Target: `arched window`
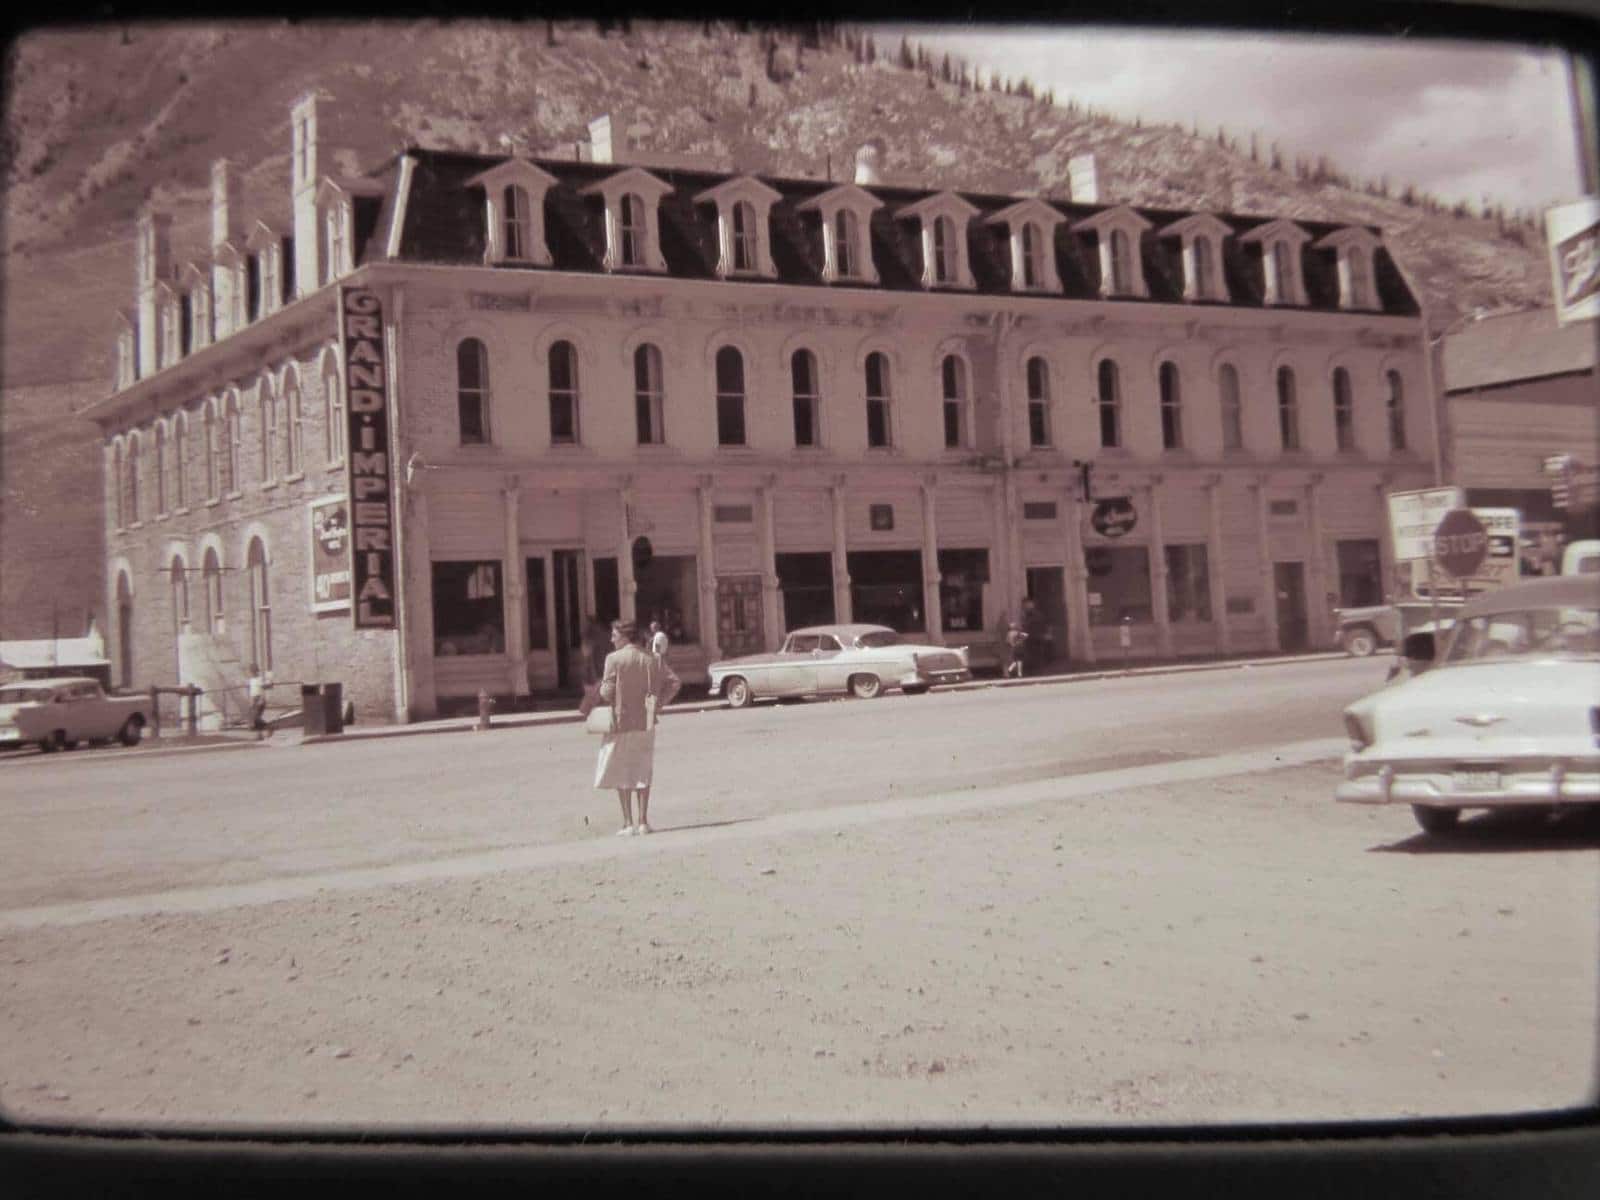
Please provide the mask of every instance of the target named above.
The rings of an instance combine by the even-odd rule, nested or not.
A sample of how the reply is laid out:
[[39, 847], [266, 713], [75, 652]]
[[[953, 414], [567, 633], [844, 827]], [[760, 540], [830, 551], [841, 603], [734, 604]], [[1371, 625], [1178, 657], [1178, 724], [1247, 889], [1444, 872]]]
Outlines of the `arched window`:
[[853, 211], [841, 208], [837, 211], [834, 224], [835, 234], [835, 251], [838, 275], [842, 278], [853, 278], [858, 276], [857, 245], [858, 219]]
[[134, 614], [130, 580], [127, 572], [119, 572], [116, 591], [116, 627], [115, 631], [119, 660], [119, 683], [124, 687], [131, 687], [134, 675], [134, 649], [133, 642]]
[[202, 575], [205, 631], [212, 634], [219, 634], [225, 631], [223, 592], [221, 568], [215, 549], [207, 548], [203, 560]]
[[251, 602], [251, 660], [266, 672], [272, 670], [271, 615], [268, 567], [264, 546], [260, 538], [252, 538], [247, 553], [247, 569]]
[[126, 466], [127, 454], [125, 444], [119, 440], [113, 446], [113, 466], [111, 480], [111, 487], [113, 498], [114, 523], [116, 528], [124, 528], [127, 524], [126, 485]]
[[757, 253], [757, 229], [755, 208], [747, 201], [740, 201], [732, 207], [732, 235], [733, 269], [737, 271], [756, 271], [758, 262]]
[[154, 457], [152, 478], [155, 490], [155, 511], [158, 516], [166, 516], [168, 509], [168, 494], [167, 481], [168, 459], [166, 426], [158, 421], [154, 430]]
[[187, 573], [181, 558], [175, 555], [171, 561], [169, 577], [172, 596], [174, 635], [181, 635], [189, 626], [190, 618]]
[[625, 193], [620, 199], [620, 228], [621, 266], [645, 266], [645, 248], [647, 232], [644, 203], [636, 193]]
[[1118, 448], [1122, 445], [1121, 418], [1120, 373], [1116, 362], [1108, 358], [1100, 361], [1097, 373], [1098, 394], [1097, 399], [1100, 433], [1100, 443], [1103, 448]]
[[325, 430], [325, 455], [327, 463], [332, 464], [342, 462], [344, 458], [345, 428], [346, 423], [342, 391], [337, 360], [333, 355], [328, 355], [324, 362], [322, 378]]
[[942, 362], [943, 419], [944, 441], [945, 448], [959, 448], [965, 444], [966, 409], [968, 392], [966, 363], [956, 355], [947, 355]]
[[203, 414], [203, 448], [208, 500], [215, 501], [220, 493], [221, 467], [221, 429], [215, 400], [206, 401]]
[[1169, 361], [1161, 364], [1158, 374], [1163, 448], [1167, 450], [1181, 449], [1183, 445], [1182, 402], [1179, 370], [1175, 364]]
[[1281, 447], [1286, 451], [1298, 451], [1301, 447], [1299, 426], [1296, 382], [1292, 369], [1287, 366], [1280, 366], [1276, 374]]
[[1112, 292], [1119, 295], [1131, 294], [1133, 290], [1132, 252], [1129, 236], [1125, 230], [1117, 229], [1111, 232], [1111, 250]]
[[285, 443], [285, 474], [293, 478], [304, 471], [304, 433], [302, 400], [297, 374], [292, 370], [287, 373], [284, 381], [283, 400]]
[[1237, 369], [1231, 364], [1224, 364], [1220, 369], [1218, 378], [1219, 386], [1223, 449], [1228, 450], [1240, 450], [1244, 446], [1243, 429], [1242, 398]]
[[554, 343], [549, 350], [548, 361], [550, 436], [552, 445], [575, 445], [580, 441], [578, 361], [572, 342], [562, 340]]
[[1353, 305], [1364, 306], [1372, 303], [1370, 260], [1367, 253], [1356, 247], [1351, 247], [1347, 256], [1350, 290], [1350, 301]]
[[1035, 356], [1028, 359], [1026, 370], [1026, 379], [1028, 407], [1029, 442], [1032, 447], [1048, 447], [1052, 442], [1050, 417], [1051, 397], [1050, 373], [1048, 363], [1041, 357]]
[[224, 403], [224, 413], [222, 426], [221, 483], [224, 494], [230, 494], [238, 490], [240, 474], [240, 413], [237, 395], [230, 392]]
[[466, 338], [459, 343], [457, 349], [458, 395], [458, 416], [461, 445], [479, 445], [488, 443], [490, 389], [489, 366], [486, 348], [479, 338]]
[[503, 237], [504, 257], [508, 259], [527, 259], [530, 214], [528, 194], [524, 188], [515, 184], [505, 186], [503, 197]]
[[270, 381], [264, 380], [259, 389], [260, 437], [260, 477], [264, 483], [273, 482], [276, 476], [276, 448], [278, 417], [277, 403]]
[[1398, 370], [1389, 369], [1386, 374], [1388, 386], [1387, 411], [1390, 449], [1396, 451], [1404, 451], [1407, 447], [1405, 412], [1405, 403], [1402, 379]]
[[934, 274], [935, 282], [943, 284], [955, 282], [957, 277], [957, 234], [954, 220], [947, 216], [941, 216], [935, 219], [933, 233], [934, 257]]
[[186, 509], [188, 502], [188, 465], [189, 423], [188, 414], [180, 410], [175, 416], [173, 422], [173, 452], [172, 456], [173, 476], [172, 498], [175, 508]]
[[1334, 369], [1332, 380], [1336, 445], [1338, 451], [1350, 451], [1355, 449], [1354, 432], [1353, 391], [1348, 370], [1342, 367]]
[[724, 346], [718, 350], [715, 361], [717, 432], [718, 445], [737, 446], [746, 444], [745, 411], [745, 379], [742, 355], [734, 347]]
[[639, 444], [662, 444], [664, 440], [664, 391], [661, 353], [656, 346], [646, 343], [637, 347], [634, 354], [635, 398], [637, 438]]
[[139, 433], [135, 432], [130, 435], [127, 443], [126, 466], [126, 516], [128, 525], [137, 525], [141, 520], [139, 485], [141, 440]]
[[1042, 241], [1037, 226], [1032, 222], [1025, 222], [1021, 229], [1021, 251], [1023, 279], [1023, 286], [1029, 289], [1039, 287], [1043, 277]]
[[1217, 293], [1216, 282], [1216, 264], [1211, 240], [1207, 237], [1196, 237], [1194, 244], [1195, 280], [1195, 295], [1204, 298], [1213, 296]]
[[791, 359], [794, 433], [796, 446], [816, 446], [819, 442], [819, 414], [820, 400], [816, 357], [806, 348], [794, 352]]
[[873, 352], [865, 359], [865, 380], [868, 447], [882, 448], [892, 445], [891, 383], [888, 358], [882, 352]]
[[1291, 253], [1289, 243], [1281, 240], [1274, 243], [1273, 250], [1273, 259], [1276, 281], [1277, 299], [1279, 303], [1289, 303], [1293, 300]]

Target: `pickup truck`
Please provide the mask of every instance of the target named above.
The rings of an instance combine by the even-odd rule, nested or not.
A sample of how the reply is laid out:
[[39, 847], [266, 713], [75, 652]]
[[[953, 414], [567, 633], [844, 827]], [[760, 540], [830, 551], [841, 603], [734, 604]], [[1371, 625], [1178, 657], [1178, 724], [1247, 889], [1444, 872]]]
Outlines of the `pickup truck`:
[[[1403, 634], [1433, 629], [1434, 606], [1429, 601], [1406, 601], [1406, 603], [1334, 609], [1333, 613], [1336, 629], [1335, 642], [1349, 654], [1356, 657], [1370, 656], [1382, 646], [1398, 645]], [[1440, 601], [1437, 610], [1441, 627], [1447, 627], [1462, 604], [1458, 598]]]
[[152, 719], [149, 696], [107, 696], [97, 680], [76, 676], [13, 681], [0, 687], [0, 749], [10, 749], [36, 743], [45, 752], [73, 749], [79, 742], [102, 742], [117, 738], [130, 747], [138, 744]]

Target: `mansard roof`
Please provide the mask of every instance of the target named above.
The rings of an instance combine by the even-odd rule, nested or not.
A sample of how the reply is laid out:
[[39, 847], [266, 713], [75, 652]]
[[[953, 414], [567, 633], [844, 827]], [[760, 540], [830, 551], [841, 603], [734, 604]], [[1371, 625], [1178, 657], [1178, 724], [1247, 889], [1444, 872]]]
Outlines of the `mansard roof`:
[[[908, 208], [918, 212], [941, 196], [953, 196], [976, 212], [967, 227], [968, 256], [977, 295], [1013, 296], [1008, 228], [989, 219], [1032, 202], [1036, 198], [894, 185], [858, 185], [829, 180], [760, 177], [779, 197], [771, 209], [771, 251], [779, 283], [822, 286], [823, 250], [814, 213], [822, 196], [858, 191], [879, 203], [866, 223], [879, 282], [860, 285], [875, 291], [924, 293], [918, 225], [901, 217]], [[397, 205], [404, 211], [394, 260], [483, 267], [486, 233], [481, 192], [472, 185], [486, 173], [512, 160], [509, 155], [411, 149], [404, 152], [414, 165], [405, 198], [398, 198], [398, 157], [368, 178], [385, 183], [384, 197], [357, 205], [356, 262], [388, 258], [383, 246]], [[1181, 243], [1164, 233], [1196, 212], [1036, 199], [1062, 218], [1051, 234], [1064, 293], [1047, 299], [1101, 300], [1096, 230], [1112, 213], [1131, 214], [1144, 229], [1138, 241], [1149, 297], [1112, 302], [1185, 304]], [[535, 165], [557, 181], [546, 191], [546, 236], [554, 271], [602, 274], [606, 257], [604, 213], [593, 197], [601, 185], [635, 169], [626, 165], [540, 158]], [[647, 175], [667, 186], [659, 201], [660, 249], [671, 277], [715, 281], [720, 252], [715, 211], [699, 199], [748, 175], [690, 168], [652, 167]], [[1280, 218], [1210, 212], [1223, 227], [1222, 265], [1231, 300], [1211, 302], [1249, 308], [1264, 306], [1259, 240]], [[1309, 245], [1303, 251], [1303, 276], [1309, 309], [1340, 312], [1336, 252]], [[1375, 254], [1375, 278], [1382, 313], [1413, 316], [1421, 311], [1385, 247]], [[1351, 225], [1298, 219], [1292, 224], [1314, 243]], [[728, 287], [764, 285], [732, 278], [723, 282]], [[536, 269], [518, 264], [496, 267], [503, 270]]]

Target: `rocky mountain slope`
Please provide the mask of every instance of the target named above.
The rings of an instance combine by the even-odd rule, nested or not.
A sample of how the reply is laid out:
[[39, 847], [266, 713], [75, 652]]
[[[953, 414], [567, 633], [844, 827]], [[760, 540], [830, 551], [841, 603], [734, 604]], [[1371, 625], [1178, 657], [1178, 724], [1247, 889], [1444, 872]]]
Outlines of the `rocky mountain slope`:
[[[107, 26], [38, 34], [14, 44], [8, 65], [0, 159], [4, 190], [0, 270], [0, 363], [5, 439], [0, 542], [8, 568], [0, 582], [0, 636], [14, 636], [17, 607], [51, 577], [15, 567], [44, 536], [35, 511], [53, 513], [52, 543], [98, 544], [99, 454], [92, 430], [68, 413], [110, 390], [115, 310], [133, 303], [133, 219], [147, 199], [174, 214], [173, 251], [179, 262], [206, 252], [209, 165], [227, 155], [245, 172], [246, 210], [254, 215], [286, 211], [290, 104], [313, 86], [333, 100], [337, 171], [369, 167], [406, 145], [571, 154], [591, 118], [609, 112], [619, 134], [650, 150], [702, 155], [735, 168], [777, 175], [848, 178], [857, 146], [881, 138], [887, 176], [933, 186], [1066, 196], [1068, 158], [1094, 153], [1102, 200], [1378, 224], [1441, 321], [1467, 309], [1548, 304], [1549, 281], [1541, 243], [1525, 226], [1448, 214], [1270, 165], [1266, 151], [1169, 126], [1138, 126], [1079, 109], [1065, 94], [1046, 100], [975, 88], [899, 63], [898, 46], [876, 41], [871, 62], [862, 30], [758, 31], [716, 23], [599, 28], [593, 23], [531, 21], [513, 25], [456, 23]], [[48, 496], [15, 466], [23, 448], [60, 465]]]

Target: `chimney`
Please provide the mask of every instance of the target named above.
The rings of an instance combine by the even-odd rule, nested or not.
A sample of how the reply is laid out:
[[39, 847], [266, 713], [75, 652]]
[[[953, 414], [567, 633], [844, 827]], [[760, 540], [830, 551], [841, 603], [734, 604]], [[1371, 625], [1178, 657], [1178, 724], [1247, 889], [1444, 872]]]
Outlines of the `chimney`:
[[221, 158], [213, 163], [211, 178], [212, 218], [212, 237], [211, 244], [214, 249], [227, 241], [236, 241], [241, 233], [242, 217], [241, 182], [229, 159]]
[[1100, 203], [1098, 189], [1094, 155], [1090, 153], [1071, 157], [1068, 162], [1069, 178], [1069, 195], [1072, 202], [1095, 204]]
[[613, 154], [612, 123], [610, 115], [606, 114], [591, 121], [588, 126], [590, 149], [590, 161], [601, 163], [612, 163], [614, 159]]
[[159, 338], [156, 289], [158, 283], [170, 278], [170, 233], [171, 217], [167, 214], [148, 209], [139, 216], [136, 236], [137, 312], [137, 365], [140, 378], [154, 374], [158, 368]]
[[856, 152], [854, 182], [859, 185], [882, 184], [882, 161], [884, 149], [881, 141], [873, 139], [860, 147]]
[[317, 222], [316, 197], [319, 181], [318, 93], [311, 91], [299, 98], [291, 108], [291, 181], [292, 231], [294, 254], [293, 272], [296, 296], [304, 296], [316, 290], [321, 284]]

